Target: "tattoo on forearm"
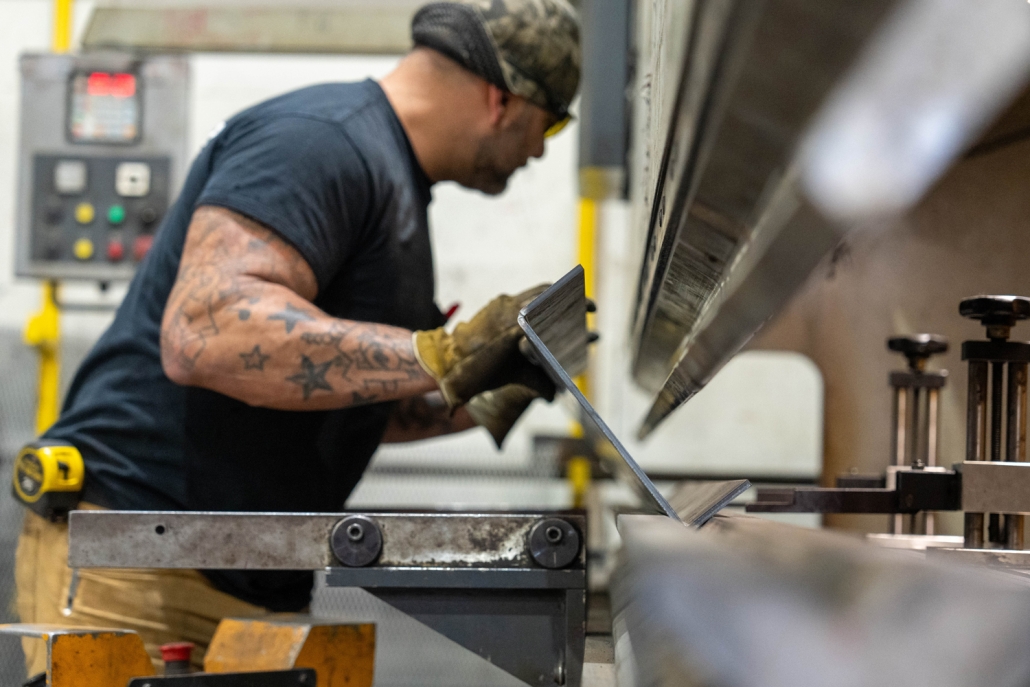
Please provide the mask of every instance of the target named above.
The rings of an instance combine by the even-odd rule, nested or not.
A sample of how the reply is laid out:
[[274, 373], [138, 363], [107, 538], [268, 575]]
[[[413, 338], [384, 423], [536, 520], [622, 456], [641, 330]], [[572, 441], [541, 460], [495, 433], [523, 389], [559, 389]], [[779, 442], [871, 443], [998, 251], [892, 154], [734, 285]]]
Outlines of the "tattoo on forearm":
[[[414, 389], [425, 390], [429, 381], [413, 353], [408, 332], [395, 327], [330, 318], [312, 302], [318, 292], [315, 276], [300, 254], [268, 228], [228, 210], [204, 206], [196, 211], [189, 229], [176, 281], [167, 301], [161, 332], [162, 359], [172, 376], [185, 370], [200, 373], [183, 375], [187, 380], [222, 392], [278, 402], [275, 396], [286, 397], [289, 404], [336, 394], [341, 403], [366, 404], [403, 397]], [[255, 374], [228, 376], [219, 361]], [[211, 356], [215, 364], [209, 366], [205, 355]]]
[[255, 345], [251, 351], [248, 352], [238, 353], [243, 362], [245, 370], [256, 370], [263, 371], [265, 363], [271, 356], [262, 353], [259, 345]]
[[[239, 320], [245, 321], [252, 315], [252, 306], [258, 303], [266, 281], [290, 282], [300, 280], [309, 268], [295, 251], [284, 251], [277, 244], [285, 244], [273, 231], [245, 217], [214, 208], [202, 208], [195, 213], [187, 241], [193, 248], [184, 252], [175, 284], [169, 296], [161, 336], [162, 351], [173, 356], [185, 369], [193, 369], [211, 340], [222, 332], [215, 318], [219, 310], [235, 311]], [[227, 225], [233, 222], [246, 228], [252, 237], [245, 245], [234, 244], [221, 238]], [[247, 266], [260, 266], [268, 281], [240, 278]]]
[[280, 320], [284, 322], [287, 334], [291, 333], [298, 322], [305, 321], [315, 321], [315, 318], [302, 309], [296, 307], [289, 303], [287, 303], [284, 310], [269, 316], [267, 319], [270, 321]]
[[316, 364], [306, 355], [301, 356], [300, 370], [295, 374], [285, 379], [301, 387], [304, 400], [308, 400], [316, 390], [333, 391], [333, 387], [326, 379], [326, 373], [333, 364], [332, 360]]
[[352, 405], [365, 405], [370, 404], [376, 401], [378, 397], [374, 394], [362, 394], [356, 391], [352, 392]]

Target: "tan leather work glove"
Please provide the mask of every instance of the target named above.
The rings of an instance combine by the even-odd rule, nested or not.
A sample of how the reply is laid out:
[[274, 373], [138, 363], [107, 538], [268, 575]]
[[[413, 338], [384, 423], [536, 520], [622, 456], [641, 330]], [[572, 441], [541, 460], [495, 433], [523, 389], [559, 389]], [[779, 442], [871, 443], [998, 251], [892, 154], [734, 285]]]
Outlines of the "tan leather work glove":
[[555, 388], [546, 373], [523, 356], [519, 350], [519, 341], [523, 335], [517, 321], [519, 311], [545, 290], [549, 285], [543, 284], [513, 296], [501, 295], [491, 301], [468, 322], [459, 323], [451, 334], [443, 328], [413, 332], [413, 346], [418, 361], [425, 371], [436, 380], [444, 399], [452, 410], [465, 404], [473, 397], [483, 392], [516, 383], [534, 390], [542, 397], [553, 399]]
[[493, 438], [498, 449], [502, 448], [503, 441], [517, 421], [533, 401], [541, 396], [534, 390], [520, 384], [510, 384], [500, 388], [483, 392], [473, 397], [465, 407], [472, 419], [479, 425], [487, 429]]

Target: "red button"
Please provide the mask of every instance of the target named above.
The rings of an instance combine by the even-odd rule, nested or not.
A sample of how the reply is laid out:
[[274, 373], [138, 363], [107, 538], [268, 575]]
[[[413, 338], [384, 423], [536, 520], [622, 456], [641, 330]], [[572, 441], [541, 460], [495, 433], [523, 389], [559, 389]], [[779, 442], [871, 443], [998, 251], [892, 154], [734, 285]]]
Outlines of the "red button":
[[140, 235], [135, 240], [133, 246], [133, 254], [136, 261], [141, 261], [149, 251], [153, 243], [154, 239], [152, 235]]
[[162, 655], [162, 659], [165, 663], [178, 662], [189, 662], [194, 644], [187, 642], [178, 642], [160, 645], [160, 651]]
[[115, 262], [121, 261], [124, 257], [124, 246], [122, 242], [117, 240], [112, 240], [108, 242], [107, 249], [107, 256], [110, 261]]

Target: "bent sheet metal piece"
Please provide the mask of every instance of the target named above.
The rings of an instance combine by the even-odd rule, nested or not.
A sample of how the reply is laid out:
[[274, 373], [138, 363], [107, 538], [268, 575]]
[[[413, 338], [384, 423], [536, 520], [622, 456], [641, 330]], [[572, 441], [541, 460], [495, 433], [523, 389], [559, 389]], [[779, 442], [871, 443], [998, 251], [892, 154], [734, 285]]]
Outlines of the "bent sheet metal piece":
[[705, 488], [678, 492], [677, 507], [673, 507], [659, 491], [575, 384], [571, 375], [585, 370], [587, 359], [586, 300], [583, 268], [578, 265], [521, 311], [518, 321], [532, 347], [538, 362], [546, 369], [557, 386], [565, 389], [574, 397], [597, 432], [609, 442], [618, 456], [617, 463], [619, 475], [632, 486], [648, 507], [673, 519], [695, 527], [701, 527], [717, 512], [750, 487], [748, 480], [706, 483]]

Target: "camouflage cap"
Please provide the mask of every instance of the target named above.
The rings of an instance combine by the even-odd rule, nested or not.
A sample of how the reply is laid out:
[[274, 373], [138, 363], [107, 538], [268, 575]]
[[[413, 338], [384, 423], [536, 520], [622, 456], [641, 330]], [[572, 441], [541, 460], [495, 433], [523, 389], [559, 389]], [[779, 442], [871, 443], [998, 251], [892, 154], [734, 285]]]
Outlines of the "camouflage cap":
[[456, 0], [449, 2], [436, 2], [421, 7], [412, 20], [412, 36], [415, 44], [435, 49], [450, 57], [494, 85], [520, 96], [564, 119], [577, 90], [580, 76], [579, 24], [575, 10], [564, 0]]

